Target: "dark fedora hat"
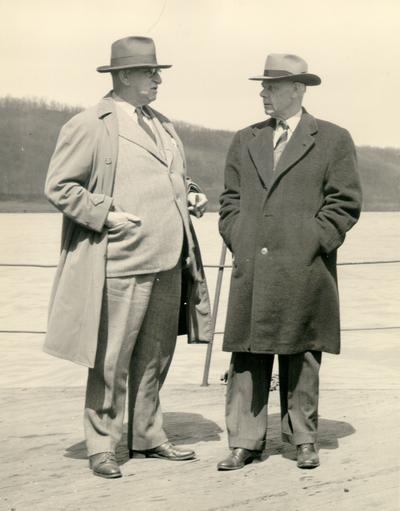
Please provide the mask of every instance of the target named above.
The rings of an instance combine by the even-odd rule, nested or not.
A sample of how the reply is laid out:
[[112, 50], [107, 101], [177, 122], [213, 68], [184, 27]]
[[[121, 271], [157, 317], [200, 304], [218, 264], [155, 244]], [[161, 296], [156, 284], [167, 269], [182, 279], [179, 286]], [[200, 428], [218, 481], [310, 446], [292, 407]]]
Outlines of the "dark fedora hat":
[[111, 60], [110, 65], [97, 67], [97, 71], [101, 73], [110, 72], [116, 70], [144, 67], [161, 68], [169, 68], [173, 66], [169, 65], [161, 65], [157, 63], [156, 53], [154, 41], [150, 38], [137, 36], [130, 36], [118, 40], [113, 43], [111, 49]]
[[281, 80], [286, 79], [303, 83], [310, 86], [319, 85], [321, 81], [320, 77], [314, 74], [308, 73], [308, 66], [305, 60], [296, 55], [290, 54], [271, 54], [267, 56], [263, 75], [249, 78], [251, 80]]

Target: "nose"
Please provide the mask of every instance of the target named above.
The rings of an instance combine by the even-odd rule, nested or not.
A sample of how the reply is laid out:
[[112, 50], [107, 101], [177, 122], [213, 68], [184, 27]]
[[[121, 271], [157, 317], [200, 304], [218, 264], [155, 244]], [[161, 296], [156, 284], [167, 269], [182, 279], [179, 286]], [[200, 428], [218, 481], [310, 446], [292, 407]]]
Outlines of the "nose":
[[155, 83], [160, 84], [162, 83], [162, 79], [160, 73], [158, 72], [156, 72], [152, 78]]
[[268, 90], [267, 92], [266, 88], [263, 87], [261, 91], [260, 90], [260, 95], [263, 99], [264, 98], [268, 97]]

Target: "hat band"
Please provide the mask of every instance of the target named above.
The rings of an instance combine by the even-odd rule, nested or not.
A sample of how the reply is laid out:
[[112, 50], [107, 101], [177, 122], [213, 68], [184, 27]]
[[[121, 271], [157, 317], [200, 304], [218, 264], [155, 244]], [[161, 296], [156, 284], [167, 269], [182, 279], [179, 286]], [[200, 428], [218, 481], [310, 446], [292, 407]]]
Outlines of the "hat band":
[[143, 65], [156, 66], [157, 62], [155, 55], [146, 55], [138, 56], [134, 56], [127, 56], [123, 57], [111, 58], [111, 66], [113, 67], [129, 65], [133, 66], [138, 65], [145, 66]]
[[264, 76], [271, 77], [292, 76], [294, 74], [285, 70], [271, 70], [265, 69], [264, 72]]

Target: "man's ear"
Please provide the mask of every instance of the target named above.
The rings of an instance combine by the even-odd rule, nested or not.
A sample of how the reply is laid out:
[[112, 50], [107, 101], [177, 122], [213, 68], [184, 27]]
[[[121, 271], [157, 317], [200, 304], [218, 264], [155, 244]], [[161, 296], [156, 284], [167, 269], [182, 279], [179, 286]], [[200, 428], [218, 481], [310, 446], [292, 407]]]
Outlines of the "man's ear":
[[306, 85], [300, 82], [294, 82], [295, 90], [298, 96], [303, 96], [306, 90]]
[[130, 85], [129, 76], [129, 70], [125, 70], [127, 69], [118, 71], [118, 78], [121, 83], [126, 86]]

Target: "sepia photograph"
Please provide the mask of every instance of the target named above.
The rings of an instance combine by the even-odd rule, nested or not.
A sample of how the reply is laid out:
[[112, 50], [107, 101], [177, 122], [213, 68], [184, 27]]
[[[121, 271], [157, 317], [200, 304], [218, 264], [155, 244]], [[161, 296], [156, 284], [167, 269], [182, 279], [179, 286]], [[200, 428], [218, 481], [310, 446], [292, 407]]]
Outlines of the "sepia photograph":
[[2, 0], [1, 7], [0, 154], [0, 436], [1, 455], [0, 511], [397, 511], [400, 507], [400, 150], [398, 93], [400, 81], [400, 4], [394, 0], [280, 0], [116, 0], [110, 3], [103, 0]]

